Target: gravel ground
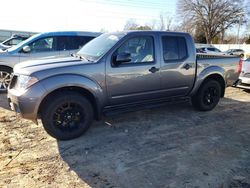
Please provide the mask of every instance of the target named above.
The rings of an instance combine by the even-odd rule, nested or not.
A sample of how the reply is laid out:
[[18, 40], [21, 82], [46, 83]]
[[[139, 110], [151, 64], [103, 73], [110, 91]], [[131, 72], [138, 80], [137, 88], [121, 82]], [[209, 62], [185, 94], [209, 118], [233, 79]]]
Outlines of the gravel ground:
[[212, 112], [196, 112], [189, 103], [171, 105], [161, 108], [125, 114], [114, 117], [105, 117], [101, 122], [96, 122], [86, 134], [79, 138], [71, 141], [57, 141], [46, 134], [41, 124], [37, 125], [29, 121], [16, 117], [16, 114], [8, 109], [4, 93], [0, 95], [0, 187], [102, 187], [112, 187], [145, 188], [149, 187], [204, 188], [208, 187], [215, 188], [250, 188], [250, 93], [234, 88], [227, 88], [226, 96]]

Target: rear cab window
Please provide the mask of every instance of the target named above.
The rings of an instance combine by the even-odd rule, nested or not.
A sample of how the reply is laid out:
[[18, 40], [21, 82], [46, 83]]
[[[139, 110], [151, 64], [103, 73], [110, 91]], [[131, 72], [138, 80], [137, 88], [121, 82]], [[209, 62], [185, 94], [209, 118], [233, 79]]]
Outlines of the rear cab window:
[[183, 36], [163, 36], [161, 37], [162, 43], [163, 58], [165, 62], [165, 63], [169, 63], [178, 61], [182, 61], [186, 59], [188, 56], [187, 46], [185, 37]]

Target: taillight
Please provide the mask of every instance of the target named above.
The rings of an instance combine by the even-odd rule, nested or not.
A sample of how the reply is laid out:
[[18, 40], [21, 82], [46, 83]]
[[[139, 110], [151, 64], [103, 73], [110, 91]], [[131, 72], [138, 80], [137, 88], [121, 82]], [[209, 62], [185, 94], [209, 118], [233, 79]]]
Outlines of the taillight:
[[239, 62], [238, 69], [238, 73], [241, 73], [242, 71], [243, 63], [243, 59], [241, 58]]

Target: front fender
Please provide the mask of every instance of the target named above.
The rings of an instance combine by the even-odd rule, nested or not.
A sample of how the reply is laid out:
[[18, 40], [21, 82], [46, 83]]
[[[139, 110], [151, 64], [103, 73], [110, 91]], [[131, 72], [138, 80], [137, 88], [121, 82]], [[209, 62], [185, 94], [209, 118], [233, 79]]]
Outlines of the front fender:
[[39, 102], [39, 106], [45, 97], [54, 91], [62, 88], [69, 87], [78, 87], [87, 90], [95, 97], [96, 103], [98, 107], [98, 110], [102, 108], [104, 104], [106, 98], [105, 97], [105, 92], [98, 83], [94, 81], [87, 77], [80, 75], [66, 74], [68, 75], [62, 74], [64, 75], [58, 75], [46, 78], [46, 79], [40, 81], [41, 85], [43, 86], [46, 91], [42, 96], [40, 101]]

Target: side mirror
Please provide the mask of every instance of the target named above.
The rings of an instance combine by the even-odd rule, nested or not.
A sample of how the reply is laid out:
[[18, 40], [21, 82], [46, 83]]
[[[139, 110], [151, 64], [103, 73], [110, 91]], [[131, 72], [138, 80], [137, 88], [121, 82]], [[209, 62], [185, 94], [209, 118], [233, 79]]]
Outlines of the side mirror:
[[26, 45], [26, 47], [25, 45], [22, 49], [24, 53], [28, 53], [32, 50], [31, 49], [30, 47]]
[[117, 65], [122, 64], [120, 63], [130, 62], [131, 60], [131, 54], [129, 53], [122, 53], [117, 55], [116, 55], [114, 60], [114, 64]]

